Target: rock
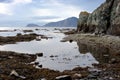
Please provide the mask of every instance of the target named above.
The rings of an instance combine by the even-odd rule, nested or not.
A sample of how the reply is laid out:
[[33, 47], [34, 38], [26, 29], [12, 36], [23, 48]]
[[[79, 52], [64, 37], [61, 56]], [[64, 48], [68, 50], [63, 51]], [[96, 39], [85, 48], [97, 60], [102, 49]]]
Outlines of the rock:
[[57, 78], [54, 80], [72, 80], [71, 76], [67, 75], [64, 75], [62, 76], [55, 77]]
[[86, 26], [87, 28], [87, 20], [89, 16], [90, 13], [89, 13], [85, 11], [83, 12], [81, 12], [79, 16], [79, 18], [78, 25], [76, 26], [78, 26], [77, 31], [78, 32], [87, 32], [86, 28], [87, 30]]
[[14, 76], [19, 77], [19, 74], [14, 70], [12, 70], [10, 74], [10, 76]]
[[97, 76], [95, 76], [91, 74], [89, 76], [88, 74], [88, 78], [87, 76], [88, 80], [93, 79], [97, 79]]
[[36, 53], [36, 54], [38, 57], [42, 57], [43, 55], [43, 53]]
[[113, 64], [117, 63], [117, 60], [114, 58], [113, 57], [109, 63]]
[[21, 36], [22, 34], [21, 33], [17, 33], [17, 36]]
[[50, 55], [51, 58], [56, 57], [58, 57], [58, 55]]
[[120, 36], [120, 1], [118, 0], [106, 0], [106, 2], [105, 2], [99, 7], [90, 14], [86, 12], [81, 12], [79, 16], [78, 26], [77, 28], [77, 32], [82, 32], [87, 33], [85, 32], [89, 33], [104, 34], [102, 33], [107, 34]]
[[69, 40], [70, 43], [74, 42], [72, 41], [74, 40]]
[[35, 65], [38, 65], [40, 63], [38, 62], [34, 62]]
[[38, 65], [38, 67], [42, 68], [42, 65]]
[[53, 55], [49, 56], [52, 58], [55, 56]]
[[77, 73], [73, 75], [73, 79], [81, 79], [82, 77], [82, 75]]
[[12, 70], [10, 74], [10, 76], [13, 76], [18, 77], [22, 79], [25, 79], [27, 77], [21, 76], [14, 70]]
[[26, 77], [22, 76], [18, 76], [22, 79], [26, 79]]

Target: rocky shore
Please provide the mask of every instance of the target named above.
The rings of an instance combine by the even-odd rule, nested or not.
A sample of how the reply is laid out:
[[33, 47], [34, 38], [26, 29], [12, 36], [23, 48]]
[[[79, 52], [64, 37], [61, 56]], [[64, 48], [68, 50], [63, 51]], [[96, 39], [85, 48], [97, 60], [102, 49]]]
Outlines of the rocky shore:
[[[73, 80], [77, 79], [84, 78], [89, 75], [89, 73], [88, 68], [85, 68], [77, 67], [72, 70], [66, 70], [62, 72], [48, 69], [46, 68], [42, 68], [42, 66], [39, 62], [35, 62], [35, 61], [37, 57], [41, 57], [45, 54], [41, 53], [31, 54], [23, 53], [19, 53], [8, 51], [0, 51], [0, 79], [3, 80], [54, 80], [69, 79]], [[17, 35], [15, 36], [5, 36], [7, 37], [0, 36], [0, 45], [11, 44], [15, 44], [17, 42], [22, 42], [35, 40], [48, 39], [53, 37], [47, 37], [47, 36], [34, 33], [33, 32], [32, 30], [23, 30], [24, 33], [31, 32], [33, 33], [25, 34], [17, 33]], [[72, 34], [73, 34], [75, 30], [71, 29], [73, 30], [67, 29], [57, 29], [61, 32], [59, 33]], [[1, 32], [10, 32], [10, 30], [5, 30], [1, 30]], [[11, 30], [13, 32], [16, 30]]]
[[[38, 55], [40, 57], [44, 55], [43, 53], [29, 54], [24, 53], [19, 53], [8, 51], [0, 51], [0, 79], [3, 80], [94, 80], [92, 79], [99, 80], [119, 80], [120, 78], [120, 55], [120, 37], [116, 36], [106, 35], [103, 36], [91, 34], [74, 34], [75, 32], [75, 30], [70, 30], [68, 31], [64, 30], [60, 32], [70, 36], [65, 37], [62, 41], [65, 42], [65, 41], [69, 41], [71, 42], [76, 41], [79, 48], [80, 53], [84, 54], [88, 52], [90, 52], [95, 58], [99, 63], [100, 64], [93, 64], [94, 68], [87, 67], [85, 68], [77, 67], [71, 70], [66, 70], [62, 72], [48, 69], [46, 68], [42, 68], [42, 66], [39, 62], [35, 62], [35, 61]], [[11, 36], [5, 37], [1, 36], [0, 39], [0, 43], [1, 45], [8, 44], [13, 44], [17, 42], [19, 42], [35, 40], [38, 38], [36, 37], [40, 37], [40, 39], [46, 39], [50, 38], [43, 35], [39, 35], [34, 33], [29, 33], [31, 34], [27, 34], [21, 35], [23, 34], [18, 34], [15, 36]], [[30, 31], [25, 31], [28, 32]], [[37, 66], [38, 68], [35, 67]]]
[[[94, 56], [97, 61], [99, 61], [99, 64], [93, 64], [94, 67], [97, 67], [95, 68], [101, 71], [99, 73], [98, 71], [96, 76], [93, 77], [97, 77], [94, 79], [107, 80], [119, 80], [120, 78], [120, 38], [117, 36], [112, 36], [108, 35], [102, 36], [97, 36], [93, 34], [72, 34], [74, 35], [70, 35], [66, 37], [62, 40], [63, 42], [67, 41], [72, 42], [72, 41], [76, 41], [78, 46], [79, 46], [79, 49], [80, 53], [86, 54], [85, 53], [89, 52]], [[96, 72], [91, 73], [94, 74], [94, 73], [96, 74]], [[89, 80], [88, 78], [87, 80]]]
[[[17, 33], [17, 35], [15, 36], [8, 36], [6, 37], [0, 36], [0, 45], [7, 44], [13, 44], [17, 42], [22, 42], [35, 40], [40, 41], [42, 39], [49, 39], [53, 37], [48, 37], [44, 35], [34, 33], [26, 34]], [[26, 30], [25, 31], [26, 33]]]
[[[44, 68], [36, 68], [35, 66], [39, 64], [40, 63], [36, 64], [38, 62], [34, 62], [37, 57], [37, 55], [32, 54], [28, 54], [18, 53], [7, 51], [0, 51], [0, 79], [3, 80], [62, 80], [58, 78], [60, 78], [60, 77], [64, 78], [68, 76], [73, 80], [83, 78], [87, 76], [88, 76], [89, 73], [88, 68], [82, 68], [78, 67], [73, 69], [74, 70], [66, 70], [62, 72], [52, 70]], [[67, 76], [65, 76], [66, 74]]]

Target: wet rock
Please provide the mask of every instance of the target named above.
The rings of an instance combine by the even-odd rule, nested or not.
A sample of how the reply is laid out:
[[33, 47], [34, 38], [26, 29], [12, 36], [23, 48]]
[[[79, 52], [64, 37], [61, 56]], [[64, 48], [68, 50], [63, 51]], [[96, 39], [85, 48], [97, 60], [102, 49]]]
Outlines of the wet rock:
[[35, 65], [39, 65], [39, 62], [34, 62]]
[[17, 36], [21, 36], [22, 34], [21, 33], [17, 33]]
[[33, 32], [33, 30], [23, 30], [24, 33], [31, 32]]
[[14, 70], [12, 70], [10, 74], [10, 76], [13, 76], [18, 77], [22, 79], [25, 79], [27, 77], [21, 76]]
[[114, 58], [112, 58], [110, 62], [112, 64], [118, 63], [116, 62], [118, 61]]
[[36, 53], [36, 54], [38, 57], [42, 57], [43, 55], [43, 53]]
[[12, 75], [18, 77], [19, 77], [19, 74], [14, 70], [12, 70], [10, 74], [11, 77]]
[[41, 39], [40, 38], [36, 38], [36, 41], [41, 41]]
[[55, 56], [53, 55], [49, 56], [52, 58]]
[[82, 78], [82, 74], [81, 74], [75, 73], [77, 74], [74, 74], [72, 78], [75, 79], [81, 79]]
[[58, 57], [58, 55], [50, 55], [51, 58], [56, 57]]
[[57, 78], [54, 80], [72, 80], [71, 76], [69, 75], [64, 75], [62, 76], [55, 77]]
[[12, 56], [8, 56], [9, 59], [12, 59], [14, 57]]
[[74, 40], [69, 40], [70, 43], [74, 42], [72, 41]]
[[36, 39], [37, 36], [40, 36], [34, 33], [30, 33], [32, 34], [28, 34], [20, 35], [22, 34], [17, 34], [17, 36], [12, 36], [4, 37], [0, 36], [0, 44], [13, 44], [17, 42], [28, 41], [30, 41]]
[[97, 79], [97, 76], [91, 74], [89, 75], [88, 75], [87, 79]]
[[66, 35], [69, 35], [77, 33], [76, 32], [76, 30], [72, 29], [74, 30], [71, 30], [63, 33]]
[[42, 68], [42, 65], [38, 65], [38, 67]]

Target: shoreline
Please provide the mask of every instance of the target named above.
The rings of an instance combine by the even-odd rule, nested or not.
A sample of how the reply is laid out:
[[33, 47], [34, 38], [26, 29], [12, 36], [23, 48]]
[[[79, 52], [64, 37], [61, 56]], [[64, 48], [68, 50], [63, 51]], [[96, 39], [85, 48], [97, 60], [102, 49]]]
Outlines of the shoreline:
[[[70, 35], [64, 38], [61, 42], [65, 42], [68, 41], [73, 42], [71, 41], [76, 41], [79, 48], [80, 53], [86, 54], [84, 53], [89, 52], [96, 58], [96, 60], [100, 62], [100, 64], [93, 64], [95, 70], [90, 71], [89, 69], [91, 68], [87, 67], [85, 68], [79, 67], [77, 67], [71, 70], [65, 70], [62, 72], [53, 70], [46, 68], [42, 68], [42, 65], [39, 65], [39, 63], [35, 62], [36, 56], [38, 54], [25, 54], [8, 51], [0, 51], [0, 64], [1, 64], [0, 68], [1, 72], [0, 73], [1, 79], [14, 80], [18, 79], [21, 80], [25, 79], [26, 80], [36, 80], [40, 79], [51, 80], [56, 80], [56, 76], [57, 78], [60, 76], [65, 77], [65, 75], [68, 75], [72, 80], [79, 79], [85, 80], [94, 79], [104, 79], [107, 77], [108, 79], [112, 77], [112, 79], [120, 79], [120, 67], [119, 69], [120, 63], [120, 58], [119, 60], [120, 54], [120, 38], [116, 36], [104, 35], [106, 36], [96, 36], [92, 34], [73, 34], [71, 32], [66, 34], [70, 34]], [[10, 43], [21, 42], [36, 39], [37, 36], [43, 36], [42, 39], [46, 39], [50, 38], [42, 35], [32, 34], [28, 34], [26, 35], [20, 35], [12, 37], [10, 37], [10, 41], [12, 40], [12, 42]], [[1, 42], [2, 45], [7, 44], [9, 44], [9, 42], [7, 43], [6, 43], [7, 41], [4, 42], [5, 39], [6, 41], [9, 37], [1, 37], [1, 38], [3, 42]], [[21, 37], [24, 39], [20, 40], [16, 38], [19, 38]], [[39, 69], [34, 66], [38, 66], [40, 67]], [[110, 75], [113, 74], [115, 75]], [[14, 39], [16, 40], [13, 40]]]
[[[19, 53], [8, 51], [0, 51], [0, 77], [1, 75], [0, 79], [11, 80], [17, 80], [15, 79], [24, 80], [22, 79], [29, 80], [36, 80], [40, 79], [41, 80], [41, 79], [50, 80], [55, 80], [56, 77], [66, 75], [70, 75], [74, 80], [74, 78], [76, 79], [77, 77], [81, 78], [82, 77], [86, 77], [89, 73], [88, 68], [85, 68], [77, 67], [72, 70], [66, 70], [62, 72], [53, 70], [46, 68], [39, 68], [39, 69], [34, 66], [36, 66], [40, 63], [36, 64], [38, 63], [34, 62], [37, 57], [36, 55], [32, 54], [27, 54]], [[80, 75], [82, 76], [78, 76], [79, 74]], [[78, 75], [76, 75], [77, 73]]]
[[69, 35], [61, 40], [61, 42], [65, 42], [67, 41], [72, 42], [74, 41], [78, 43], [76, 44], [80, 47], [79, 48], [80, 53], [87, 54], [85, 53], [89, 52], [94, 56], [97, 61], [99, 61], [99, 64], [93, 64], [93, 66], [99, 70], [102, 70], [98, 73], [97, 74], [97, 78], [95, 79], [99, 79], [112, 80], [110, 79], [115, 80], [119, 80], [120, 78], [120, 66], [119, 68], [120, 64], [120, 37], [116, 36], [106, 35], [102, 36], [98, 36], [91, 34], [71, 34], [73, 35]]

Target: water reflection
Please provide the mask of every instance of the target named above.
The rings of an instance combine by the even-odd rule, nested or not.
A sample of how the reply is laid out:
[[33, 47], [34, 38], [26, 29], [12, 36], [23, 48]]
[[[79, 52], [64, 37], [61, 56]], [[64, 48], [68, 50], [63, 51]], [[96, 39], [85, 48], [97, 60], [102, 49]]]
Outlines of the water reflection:
[[[41, 53], [41, 52], [43, 53], [43, 57], [37, 57], [37, 60], [36, 58], [35, 62], [39, 62], [40, 66], [41, 64], [43, 68], [47, 68], [61, 71], [68, 70], [70, 70], [74, 68], [75, 67], [79, 67], [77, 66], [84, 67], [88, 67], [86, 66], [92, 67], [93, 62], [94, 63], [98, 63], [91, 54], [92, 53], [81, 54], [79, 51], [83, 52], [83, 50], [82, 46], [80, 51], [80, 48], [78, 51], [78, 48], [77, 44], [76, 42], [72, 42], [72, 41], [73, 40], [69, 41], [73, 43], [65, 42], [60, 42], [63, 37], [64, 39], [65, 35], [58, 30], [57, 30], [53, 28], [49, 28], [45, 27], [46, 28], [31, 28], [31, 30], [32, 30], [37, 34], [41, 34], [45, 35], [49, 37], [54, 37], [51, 39], [47, 39], [49, 40], [43, 39], [40, 40], [42, 41], [38, 41], [34, 40], [29, 42], [17, 42], [16, 44], [12, 44], [0, 45], [0, 50], [5, 51], [13, 51], [21, 53], [27, 53], [32, 54]], [[12, 33], [7, 32], [3, 35], [4, 34], [0, 33], [1, 36], [8, 36], [7, 34], [9, 34], [9, 36], [15, 35], [17, 34], [15, 33], [23, 33], [23, 30], [30, 30], [30, 27], [29, 29], [20, 28], [20, 29], [15, 32], [10, 32]], [[60, 27], [59, 29], [61, 29]], [[37, 31], [35, 30], [37, 29]], [[86, 52], [85, 50], [84, 52]]]
[[77, 44], [79, 48], [79, 50], [81, 54], [86, 54], [84, 53], [90, 52], [96, 59], [98, 61], [101, 63], [108, 63], [111, 59], [112, 58], [110, 53], [109, 50], [110, 52], [109, 48], [106, 47], [101, 45], [102, 44], [89, 44], [81, 43], [81, 41], [77, 41]]

